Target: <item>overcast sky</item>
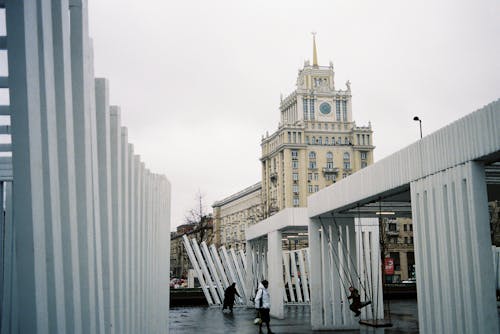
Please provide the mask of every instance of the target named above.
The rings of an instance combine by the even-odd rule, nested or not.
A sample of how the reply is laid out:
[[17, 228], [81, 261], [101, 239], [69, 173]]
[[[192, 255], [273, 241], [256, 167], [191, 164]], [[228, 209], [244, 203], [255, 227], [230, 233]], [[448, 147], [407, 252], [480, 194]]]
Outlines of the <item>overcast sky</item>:
[[[111, 104], [121, 105], [123, 124], [128, 127], [130, 140], [152, 172], [166, 174], [172, 185], [172, 230], [183, 222], [185, 213], [195, 205], [195, 196], [199, 190], [204, 193], [207, 210], [211, 211], [212, 203], [259, 181], [261, 176], [260, 157], [260, 138], [267, 131], [274, 132], [278, 126], [280, 93], [286, 95], [294, 91], [297, 72], [306, 59], [312, 59], [312, 31], [316, 31], [319, 63], [325, 66], [334, 61], [337, 88], [344, 88], [347, 80], [352, 81], [353, 117], [358, 125], [366, 125], [370, 120], [374, 131], [375, 160], [379, 160], [419, 139], [418, 123], [412, 120], [416, 114], [423, 120], [424, 136], [500, 97], [500, 1], [496, 0], [347, 1], [235, 0], [206, 1], [130, 0], [89, 0], [90, 29], [94, 42], [96, 76], [110, 79]], [[5, 66], [5, 52], [0, 59]], [[5, 90], [0, 99], [5, 102]]]

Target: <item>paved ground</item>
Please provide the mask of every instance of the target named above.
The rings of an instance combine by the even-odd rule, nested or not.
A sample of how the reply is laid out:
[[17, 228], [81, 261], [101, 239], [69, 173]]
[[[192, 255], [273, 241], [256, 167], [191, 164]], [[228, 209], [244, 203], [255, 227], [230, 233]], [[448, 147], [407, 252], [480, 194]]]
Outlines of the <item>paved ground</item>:
[[[253, 309], [241, 308], [235, 308], [233, 314], [223, 314], [220, 308], [198, 307], [181, 307], [170, 309], [170, 333], [179, 333], [183, 334], [200, 333], [223, 333], [252, 334], [258, 333], [258, 327], [252, 323], [256, 313]], [[402, 333], [418, 333], [418, 327], [417, 304], [416, 300], [393, 300], [390, 305], [393, 327], [389, 328], [374, 328], [362, 326], [360, 331], [336, 331], [333, 333], [385, 333], [389, 334]], [[315, 332], [311, 330], [310, 321], [310, 310], [308, 306], [289, 306], [286, 311], [286, 318], [283, 320], [271, 319], [271, 329], [276, 333], [299, 333], [303, 334], [312, 333], [328, 333], [328, 331]]]

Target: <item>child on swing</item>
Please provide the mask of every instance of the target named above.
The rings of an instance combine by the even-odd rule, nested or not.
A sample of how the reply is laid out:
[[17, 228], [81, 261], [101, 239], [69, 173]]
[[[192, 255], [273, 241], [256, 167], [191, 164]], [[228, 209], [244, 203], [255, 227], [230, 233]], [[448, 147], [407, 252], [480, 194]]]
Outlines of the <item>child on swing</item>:
[[357, 317], [361, 314], [360, 309], [372, 303], [370, 302], [372, 301], [361, 302], [360, 297], [359, 291], [353, 287], [351, 286], [350, 288], [349, 286], [350, 296], [348, 296], [348, 299], [353, 299], [353, 301], [351, 305], [350, 306], [350, 310], [354, 312], [356, 317]]

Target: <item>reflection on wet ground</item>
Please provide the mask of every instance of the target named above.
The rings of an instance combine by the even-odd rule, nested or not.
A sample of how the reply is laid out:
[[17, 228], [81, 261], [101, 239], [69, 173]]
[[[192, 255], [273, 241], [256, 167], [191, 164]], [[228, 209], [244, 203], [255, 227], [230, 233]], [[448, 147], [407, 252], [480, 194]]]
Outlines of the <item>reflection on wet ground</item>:
[[[258, 333], [258, 327], [252, 323], [255, 316], [255, 309], [240, 307], [235, 308], [233, 314], [228, 314], [222, 313], [221, 308], [213, 307], [180, 307], [170, 309], [170, 333], [180, 333], [184, 334], [193, 333], [238, 333], [236, 334]], [[333, 333], [374, 333], [378, 334], [413, 333], [418, 333], [417, 300], [392, 300], [390, 303], [392, 328], [374, 328], [365, 326], [361, 326], [359, 331], [336, 331]], [[271, 328], [274, 333], [328, 333], [328, 331], [317, 332], [312, 330], [310, 324], [310, 310], [309, 306], [290, 306], [286, 308], [286, 316], [284, 320], [271, 319]]]

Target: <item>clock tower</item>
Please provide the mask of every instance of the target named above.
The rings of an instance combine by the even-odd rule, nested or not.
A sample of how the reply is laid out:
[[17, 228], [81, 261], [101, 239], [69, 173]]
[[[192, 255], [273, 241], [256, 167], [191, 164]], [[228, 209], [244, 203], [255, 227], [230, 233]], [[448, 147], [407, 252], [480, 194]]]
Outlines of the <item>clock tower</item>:
[[261, 146], [262, 150], [262, 200], [265, 217], [287, 207], [303, 207], [307, 205], [307, 196], [349, 175], [373, 162], [372, 125], [358, 127], [352, 118], [351, 85], [347, 80], [344, 89], [336, 89], [333, 63], [330, 61], [329, 66], [318, 65], [315, 35], [313, 32], [313, 62], [305, 61], [303, 68], [299, 70], [295, 90], [280, 101], [280, 121], [277, 131], [262, 138]]

